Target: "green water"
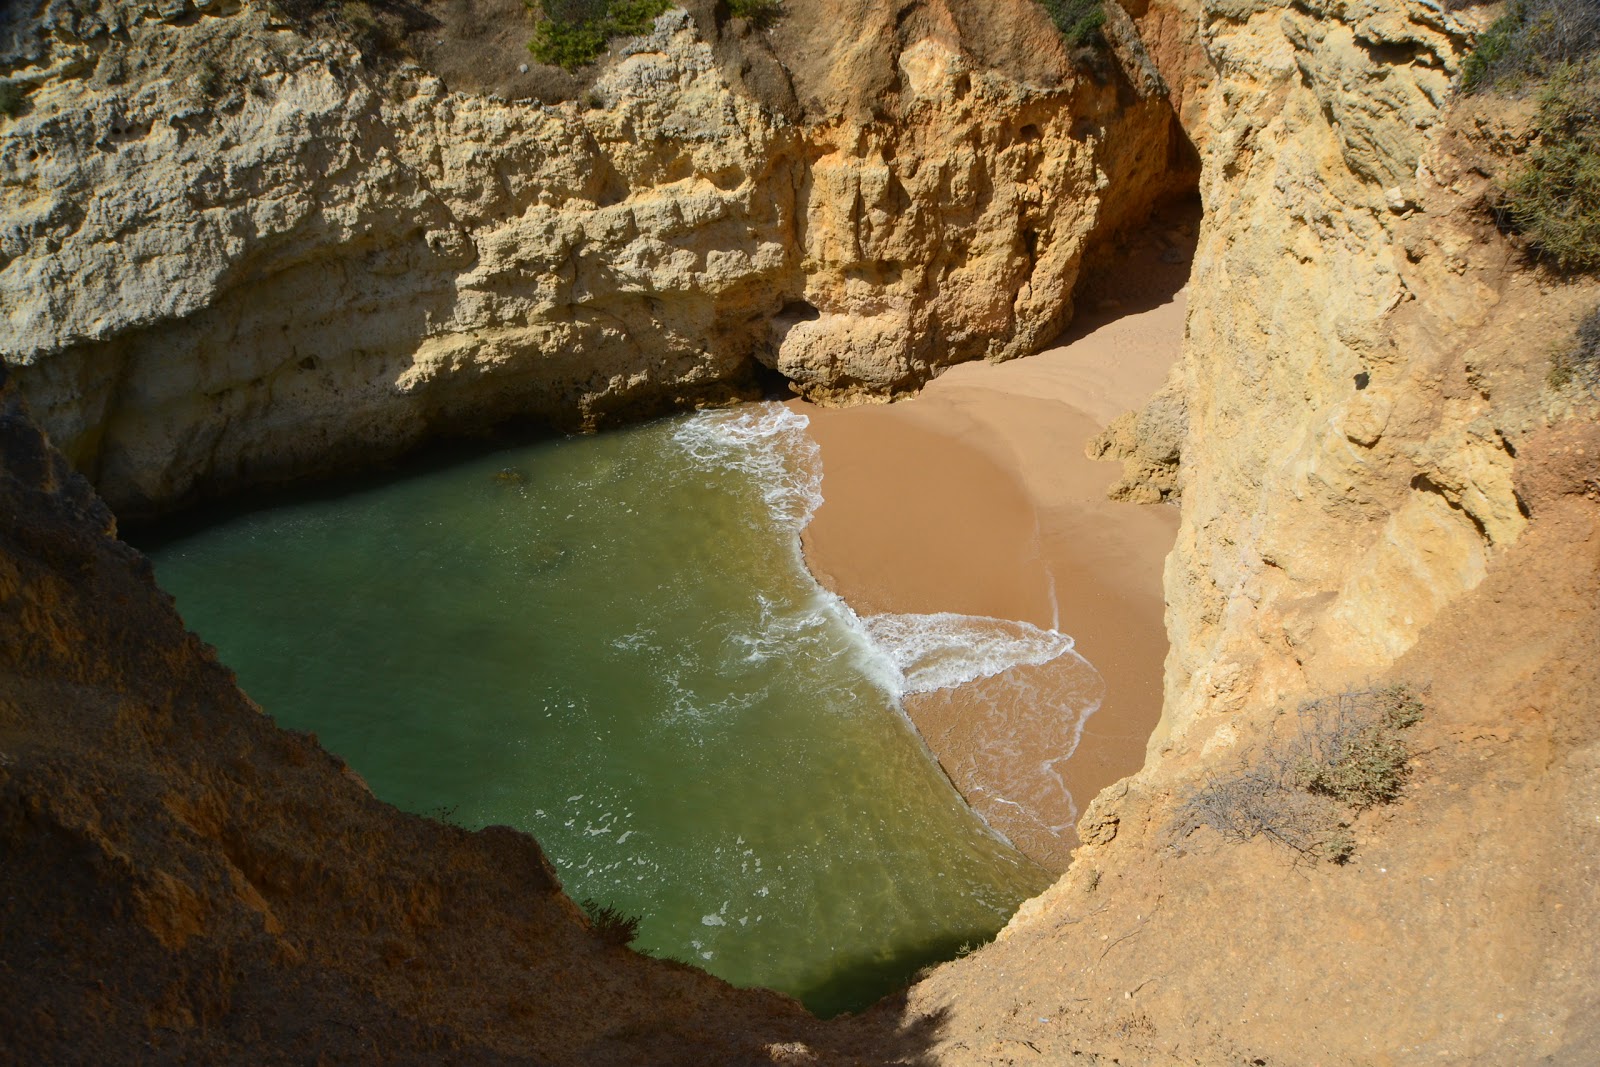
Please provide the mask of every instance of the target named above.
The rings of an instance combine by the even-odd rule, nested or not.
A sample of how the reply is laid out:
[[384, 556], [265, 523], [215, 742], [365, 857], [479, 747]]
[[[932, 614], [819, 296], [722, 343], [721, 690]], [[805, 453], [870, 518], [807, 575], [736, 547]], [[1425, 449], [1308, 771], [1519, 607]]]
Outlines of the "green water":
[[797, 416], [770, 404], [508, 450], [327, 499], [292, 503], [221, 521], [153, 549], [158, 574], [190, 626], [216, 645], [250, 694], [282, 725], [314, 732], [363, 776], [378, 796], [415, 813], [447, 812], [465, 826], [505, 823], [534, 833], [557, 866], [568, 892], [642, 917], [636, 948], [692, 962], [733, 982], [788, 991], [822, 1014], [858, 1009], [902, 984], [917, 967], [993, 935], [1020, 902], [1049, 883], [1046, 874], [987, 831], [955, 794], [897, 709], [903, 678], [848, 611], [806, 574], [796, 537], [817, 501], [816, 456]]

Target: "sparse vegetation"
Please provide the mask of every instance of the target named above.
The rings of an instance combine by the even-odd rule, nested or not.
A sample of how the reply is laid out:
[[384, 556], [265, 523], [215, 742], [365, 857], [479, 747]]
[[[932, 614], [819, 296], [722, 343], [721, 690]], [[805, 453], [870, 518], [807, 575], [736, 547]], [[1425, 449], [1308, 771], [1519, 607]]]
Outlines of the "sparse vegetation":
[[1563, 270], [1586, 270], [1600, 268], [1600, 57], [1558, 68], [1538, 94], [1539, 108], [1535, 122], [1538, 140], [1523, 170], [1505, 189], [1504, 215], [1531, 241], [1537, 250]]
[[729, 11], [732, 16], [744, 19], [759, 28], [767, 28], [776, 23], [783, 15], [781, 0], [728, 0]]
[[1512, 0], [1502, 17], [1480, 36], [1473, 53], [1463, 63], [1462, 89], [1469, 93], [1492, 87], [1506, 92], [1547, 77], [1560, 68], [1600, 51], [1600, 7], [1591, 0]]
[[1089, 47], [1105, 43], [1102, 30], [1106, 21], [1106, 14], [1102, 0], [1040, 0], [1043, 6], [1068, 43], [1074, 47]]
[[1408, 686], [1391, 687], [1348, 692], [1304, 704], [1297, 711], [1286, 734], [1276, 735], [1244, 760], [1234, 773], [1210, 777], [1182, 807], [1175, 830], [1183, 838], [1204, 825], [1229, 839], [1241, 841], [1263, 836], [1293, 851], [1301, 859], [1346, 863], [1355, 851], [1351, 819], [1362, 810], [1393, 801], [1401, 794], [1408, 776], [1411, 748], [1403, 733], [1422, 718], [1423, 703]]
[[1558, 350], [1553, 358], [1548, 382], [1552, 387], [1561, 388], [1575, 380], [1593, 392], [1600, 390], [1600, 307], [1596, 307], [1580, 324], [1572, 345]]
[[272, 0], [272, 6], [301, 32], [313, 36], [334, 36], [350, 41], [360, 51], [364, 63], [376, 67], [402, 58], [407, 54], [406, 35], [420, 30], [437, 28], [440, 23], [421, 6], [405, 0]]
[[595, 934], [606, 943], [619, 947], [627, 946], [636, 938], [641, 919], [636, 916], [630, 916], [610, 905], [600, 905], [591, 899], [585, 899], [580, 905], [589, 918]]
[[592, 62], [604, 52], [610, 39], [617, 36], [643, 34], [650, 29], [654, 19], [670, 6], [669, 0], [539, 0], [544, 18], [527, 48], [538, 61], [572, 70]]
[[397, 28], [379, 17], [379, 12], [365, 0], [344, 0], [339, 9], [339, 20], [351, 40], [366, 59], [385, 54], [398, 48], [400, 42]]
[[0, 80], [0, 113], [9, 118], [14, 118], [20, 114], [26, 105], [26, 95], [17, 83], [7, 80]]
[[204, 100], [214, 100], [220, 95], [226, 84], [226, 73], [221, 65], [215, 58], [207, 57], [201, 63], [193, 81], [196, 90]]
[[1487, 91], [1514, 93], [1537, 92], [1538, 110], [1533, 126], [1538, 139], [1519, 172], [1506, 184], [1497, 212], [1503, 224], [1525, 235], [1536, 252], [1563, 270], [1600, 269], [1600, 5], [1591, 0], [1511, 0], [1504, 13], [1482, 36], [1463, 66], [1462, 89], [1468, 93]]

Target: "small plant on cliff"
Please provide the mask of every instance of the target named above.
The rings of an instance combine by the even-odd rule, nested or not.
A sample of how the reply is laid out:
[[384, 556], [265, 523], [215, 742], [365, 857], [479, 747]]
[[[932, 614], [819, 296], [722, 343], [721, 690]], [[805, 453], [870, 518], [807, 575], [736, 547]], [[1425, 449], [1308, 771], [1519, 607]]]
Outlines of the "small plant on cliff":
[[1488, 88], [1512, 90], [1546, 77], [1565, 64], [1576, 63], [1600, 50], [1600, 5], [1591, 0], [1512, 0], [1501, 18], [1479, 37], [1474, 50], [1463, 63], [1462, 88], [1469, 93]]
[[1571, 347], [1559, 350], [1553, 357], [1548, 382], [1553, 388], [1561, 388], [1575, 380], [1594, 393], [1600, 390], [1600, 307], [1596, 307], [1580, 324]]
[[1537, 144], [1529, 154], [1524, 170], [1506, 186], [1503, 213], [1517, 230], [1526, 235], [1538, 252], [1564, 270], [1590, 270], [1600, 268], [1600, 57], [1559, 67], [1539, 94], [1536, 120]]
[[408, 53], [407, 36], [422, 31], [436, 32], [440, 29], [439, 20], [422, 5], [406, 0], [269, 0], [269, 9], [292, 24], [299, 33], [315, 37], [327, 36], [347, 40], [357, 48], [365, 65], [380, 66], [402, 60]]
[[1234, 841], [1264, 836], [1306, 860], [1323, 860], [1341, 864], [1348, 861], [1356, 848], [1350, 820], [1362, 810], [1397, 799], [1408, 777], [1411, 749], [1403, 733], [1421, 719], [1424, 704], [1408, 686], [1346, 692], [1301, 705], [1286, 735], [1275, 735], [1229, 774], [1211, 776], [1182, 805], [1174, 829], [1180, 839], [1205, 826]]
[[528, 48], [538, 61], [572, 70], [592, 62], [604, 52], [610, 39], [617, 36], [643, 34], [650, 29], [654, 19], [670, 6], [669, 0], [539, 0], [543, 17]]
[[728, 8], [731, 15], [745, 20], [758, 28], [765, 29], [776, 23], [784, 13], [780, 0], [728, 0]]
[[221, 96], [227, 84], [227, 77], [225, 69], [215, 58], [207, 57], [201, 61], [193, 78], [192, 84], [203, 100], [214, 100]]
[[629, 916], [611, 905], [600, 905], [591, 899], [585, 899], [581, 906], [589, 918], [595, 934], [604, 942], [619, 947], [627, 946], [636, 938], [641, 919], [636, 916]]
[[381, 17], [378, 8], [365, 0], [344, 0], [338, 8], [338, 22], [354, 44], [368, 61], [397, 49], [400, 45], [400, 37], [396, 27]]
[[1107, 17], [1102, 0], [1041, 0], [1042, 5], [1066, 40], [1073, 47], [1089, 47], [1104, 44], [1103, 29]]
[[1398, 798], [1407, 776], [1410, 751], [1402, 732], [1420, 721], [1422, 705], [1407, 688], [1394, 688], [1341, 695], [1304, 706], [1300, 713], [1300, 728], [1291, 746], [1294, 758], [1293, 775], [1309, 792], [1327, 797], [1358, 811]]
[[1497, 212], [1502, 223], [1526, 236], [1536, 253], [1563, 270], [1600, 270], [1600, 4], [1594, 0], [1511, 0], [1502, 17], [1480, 36], [1475, 49], [1463, 64], [1462, 90], [1469, 93], [1491, 90], [1503, 93], [1537, 92], [1538, 110], [1533, 124], [1537, 139], [1521, 170], [1506, 185]]

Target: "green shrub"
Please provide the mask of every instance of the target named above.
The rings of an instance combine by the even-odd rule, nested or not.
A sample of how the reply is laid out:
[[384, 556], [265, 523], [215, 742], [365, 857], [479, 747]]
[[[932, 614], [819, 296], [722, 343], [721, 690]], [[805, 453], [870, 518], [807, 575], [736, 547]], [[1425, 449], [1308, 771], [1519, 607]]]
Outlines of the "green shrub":
[[1107, 19], [1102, 0], [1040, 0], [1043, 6], [1067, 42], [1074, 47], [1083, 47], [1104, 44], [1102, 30]]
[[744, 19], [759, 28], [767, 28], [776, 23], [784, 13], [780, 0], [728, 0], [728, 7], [731, 15]]
[[572, 70], [592, 62], [601, 55], [612, 37], [643, 34], [650, 29], [655, 18], [670, 6], [670, 0], [540, 0], [544, 18], [537, 28], [529, 50], [540, 62]]
[[554, 22], [543, 22], [537, 28], [535, 37], [528, 48], [539, 62], [572, 70], [591, 62], [604, 52], [610, 36], [601, 24], [589, 23], [566, 24]]
[[1324, 795], [1359, 810], [1395, 799], [1401, 790], [1409, 757], [1409, 749], [1402, 740], [1381, 726], [1373, 726], [1361, 730], [1342, 741], [1338, 755], [1325, 763], [1306, 760], [1297, 767], [1297, 772], [1310, 792]]
[[1591, 0], [1512, 0], [1503, 16], [1478, 38], [1474, 51], [1463, 64], [1462, 89], [1468, 93], [1491, 87], [1503, 90], [1520, 88], [1532, 80], [1542, 79], [1561, 66], [1578, 61], [1600, 50], [1600, 5]]
[[1410, 752], [1400, 733], [1420, 720], [1422, 703], [1404, 686], [1387, 689], [1345, 694], [1301, 707], [1298, 733], [1290, 744], [1295, 778], [1306, 789], [1359, 810], [1396, 799], [1404, 784]]
[[1244, 841], [1262, 835], [1308, 860], [1319, 859], [1341, 864], [1348, 861], [1356, 848], [1349, 821], [1356, 812], [1397, 799], [1408, 777], [1411, 750], [1402, 733], [1422, 718], [1423, 702], [1406, 686], [1344, 692], [1301, 705], [1286, 735], [1275, 735], [1229, 774], [1211, 776], [1182, 804], [1174, 830], [1180, 838], [1205, 825], [1230, 840]]
[[1565, 270], [1600, 269], [1600, 58], [1569, 64], [1556, 70], [1539, 94], [1535, 125], [1538, 139], [1522, 171], [1506, 186], [1503, 215], [1528, 238], [1538, 252]]
[[14, 118], [22, 112], [26, 104], [26, 95], [17, 83], [10, 81], [0, 81], [0, 113], [9, 118]]
[[628, 945], [636, 938], [641, 919], [636, 916], [629, 916], [611, 905], [600, 905], [591, 899], [585, 899], [581, 906], [588, 916], [595, 934], [604, 942], [619, 947]]

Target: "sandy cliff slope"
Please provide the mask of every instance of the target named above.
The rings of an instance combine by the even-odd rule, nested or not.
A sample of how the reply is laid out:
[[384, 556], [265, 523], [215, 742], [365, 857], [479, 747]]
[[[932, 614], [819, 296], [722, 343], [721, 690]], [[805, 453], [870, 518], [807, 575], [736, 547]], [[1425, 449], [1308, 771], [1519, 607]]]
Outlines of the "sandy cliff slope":
[[[1164, 715], [1142, 773], [1101, 795], [1078, 826], [1085, 842], [1065, 880], [1025, 909], [996, 947], [946, 968], [915, 991], [913, 1009], [951, 1011], [938, 1051], [947, 1062], [1059, 1061], [1080, 1050], [1115, 1055], [1124, 1063], [1591, 1063], [1600, 1050], [1594, 1019], [1600, 963], [1592, 947], [1600, 926], [1597, 696], [1597, 404], [1584, 389], [1547, 382], [1551, 359], [1600, 301], [1600, 287], [1537, 269], [1495, 230], [1485, 205], [1490, 176], [1506, 171], [1515, 133], [1489, 105], [1456, 102], [1450, 81], [1468, 41], [1463, 26], [1430, 4], [1260, 4], [1209, 2], [1192, 12], [1202, 60], [1154, 50], [1198, 125], [1205, 215], [1193, 278], [1185, 353], [1161, 398], [1096, 446], [1129, 455], [1129, 494], [1182, 494], [1182, 525], [1165, 573], [1169, 651]], [[1185, 819], [1184, 803], [1297, 729], [1300, 701], [1399, 682], [1426, 693], [1404, 797], [1352, 819], [1349, 863], [1307, 862], [1263, 835], [1242, 844]]]

